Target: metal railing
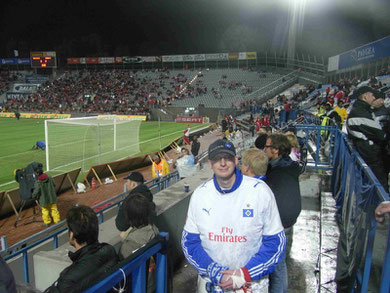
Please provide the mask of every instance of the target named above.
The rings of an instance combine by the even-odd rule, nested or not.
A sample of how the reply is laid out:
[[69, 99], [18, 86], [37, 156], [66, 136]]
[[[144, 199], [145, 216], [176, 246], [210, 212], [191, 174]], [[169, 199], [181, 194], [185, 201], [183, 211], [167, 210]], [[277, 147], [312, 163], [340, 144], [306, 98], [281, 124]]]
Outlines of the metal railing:
[[[374, 241], [377, 235], [376, 230], [377, 225], [374, 214], [374, 211], [379, 202], [386, 200], [390, 201], [389, 195], [380, 183], [370, 168], [364, 161], [348, 140], [345, 134], [338, 132], [336, 138], [336, 157], [334, 161], [332, 177], [333, 196], [335, 197], [341, 228], [348, 239], [349, 243], [359, 243], [362, 249], [358, 249], [359, 245], [355, 245], [351, 248], [354, 252], [350, 252], [351, 257], [350, 262], [358, 265], [350, 271], [357, 271], [354, 276], [356, 283], [356, 292], [368, 292], [373, 256]], [[387, 237], [385, 254], [382, 265], [382, 275], [380, 280], [379, 293], [388, 293], [390, 289], [390, 227], [387, 227]]]
[[118, 285], [121, 286], [121, 281], [124, 280], [124, 284], [129, 281], [129, 276], [132, 275], [131, 282], [128, 286], [123, 285], [121, 292], [130, 292], [145, 293], [147, 284], [147, 269], [146, 265], [148, 260], [154, 255], [156, 255], [156, 282], [155, 293], [167, 293], [167, 254], [168, 233], [161, 232], [158, 237], [149, 242], [146, 246], [142, 248], [120, 263], [119, 267], [115, 268], [115, 271], [100, 281], [84, 291], [84, 293], [105, 292]]

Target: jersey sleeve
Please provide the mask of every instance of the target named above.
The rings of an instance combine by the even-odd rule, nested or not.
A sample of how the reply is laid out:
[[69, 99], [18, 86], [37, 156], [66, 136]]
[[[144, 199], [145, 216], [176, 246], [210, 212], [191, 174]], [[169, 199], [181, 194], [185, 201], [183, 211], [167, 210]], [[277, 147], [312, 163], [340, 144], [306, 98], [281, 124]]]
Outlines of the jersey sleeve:
[[187, 260], [198, 272], [201, 276], [206, 274], [206, 270], [208, 265], [213, 262], [212, 260], [205, 251], [201, 244], [200, 233], [196, 224], [196, 190], [191, 199], [186, 220], [186, 221], [182, 235], [182, 239], [181, 243], [184, 254]]

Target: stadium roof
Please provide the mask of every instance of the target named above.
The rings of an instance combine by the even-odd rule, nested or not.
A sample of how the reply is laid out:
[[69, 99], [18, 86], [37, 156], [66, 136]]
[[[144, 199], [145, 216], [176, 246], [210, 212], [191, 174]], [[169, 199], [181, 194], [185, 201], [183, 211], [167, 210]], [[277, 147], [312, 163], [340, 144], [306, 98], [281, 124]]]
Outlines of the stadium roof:
[[[182, 54], [247, 51], [285, 51], [292, 41], [295, 41], [296, 52], [328, 57], [386, 36], [390, 30], [390, 2], [386, 0], [329, 0], [325, 1], [313, 0], [195, 0], [168, 0], [138, 1], [118, 0], [114, 1], [70, 0], [51, 1], [47, 0], [20, 0], [16, 1], [0, 1], [0, 22], [3, 29], [0, 35], [0, 57], [13, 57], [14, 50], [19, 50], [19, 57], [27, 57], [30, 51], [56, 50], [60, 56], [68, 57], [95, 56], [112, 56]], [[291, 25], [295, 21], [297, 25], [294, 39], [289, 38]], [[294, 21], [293, 6], [299, 13]]]

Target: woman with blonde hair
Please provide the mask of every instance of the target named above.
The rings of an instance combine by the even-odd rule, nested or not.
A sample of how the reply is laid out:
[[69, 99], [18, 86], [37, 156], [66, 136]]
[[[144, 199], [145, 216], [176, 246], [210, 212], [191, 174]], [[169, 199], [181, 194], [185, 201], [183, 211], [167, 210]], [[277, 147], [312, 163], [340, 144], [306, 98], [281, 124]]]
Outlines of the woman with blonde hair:
[[301, 158], [301, 154], [299, 150], [299, 145], [297, 137], [293, 134], [286, 134], [287, 137], [291, 145], [291, 150], [290, 155], [289, 155], [292, 160], [295, 161], [299, 162]]

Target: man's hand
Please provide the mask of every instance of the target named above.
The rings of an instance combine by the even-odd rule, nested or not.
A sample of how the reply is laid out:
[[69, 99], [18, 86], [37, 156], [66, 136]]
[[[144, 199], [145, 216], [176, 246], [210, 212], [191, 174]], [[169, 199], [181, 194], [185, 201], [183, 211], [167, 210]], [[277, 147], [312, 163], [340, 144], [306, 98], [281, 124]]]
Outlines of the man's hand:
[[380, 223], [383, 223], [385, 219], [385, 215], [386, 213], [390, 213], [390, 201], [385, 201], [381, 203], [380, 203], [375, 210], [375, 216], [376, 220]]
[[223, 274], [221, 281], [218, 285], [223, 289], [225, 290], [232, 289], [239, 289], [246, 285], [247, 283], [245, 279], [244, 274], [241, 269], [237, 270], [229, 270], [220, 272]]
[[384, 99], [380, 98], [376, 99], [372, 102], [371, 107], [373, 108], [377, 108], [381, 107], [384, 103]]

